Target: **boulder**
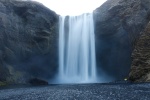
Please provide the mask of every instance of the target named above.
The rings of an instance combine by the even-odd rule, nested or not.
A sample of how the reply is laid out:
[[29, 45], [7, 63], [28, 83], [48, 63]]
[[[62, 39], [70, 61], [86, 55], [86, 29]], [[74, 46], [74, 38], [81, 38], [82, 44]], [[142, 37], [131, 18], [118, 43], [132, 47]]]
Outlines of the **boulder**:
[[36, 78], [32, 78], [34, 79], [30, 79], [29, 82], [31, 85], [48, 85], [48, 82], [47, 81]]

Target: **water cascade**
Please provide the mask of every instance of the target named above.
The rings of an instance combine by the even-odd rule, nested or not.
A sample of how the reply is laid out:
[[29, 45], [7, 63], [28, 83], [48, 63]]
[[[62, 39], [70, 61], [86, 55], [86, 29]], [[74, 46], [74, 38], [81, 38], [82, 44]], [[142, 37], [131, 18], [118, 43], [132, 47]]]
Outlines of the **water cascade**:
[[59, 81], [63, 83], [82, 83], [91, 82], [91, 83], [96, 81], [96, 66], [95, 47], [95, 41], [94, 28], [93, 17], [93, 13], [89, 13], [87, 14], [83, 14], [79, 16], [60, 16], [59, 19], [59, 76]]

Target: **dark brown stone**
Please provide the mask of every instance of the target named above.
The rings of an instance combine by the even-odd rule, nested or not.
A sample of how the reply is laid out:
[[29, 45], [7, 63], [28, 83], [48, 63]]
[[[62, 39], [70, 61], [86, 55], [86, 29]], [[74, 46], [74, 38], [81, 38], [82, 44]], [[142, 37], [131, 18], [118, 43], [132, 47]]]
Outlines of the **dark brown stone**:
[[135, 44], [135, 48], [132, 54], [133, 62], [132, 60], [132, 65], [129, 77], [130, 80], [137, 82], [150, 82], [150, 21], [147, 26], [144, 31], [145, 32], [142, 32], [140, 37], [137, 41], [136, 46]]

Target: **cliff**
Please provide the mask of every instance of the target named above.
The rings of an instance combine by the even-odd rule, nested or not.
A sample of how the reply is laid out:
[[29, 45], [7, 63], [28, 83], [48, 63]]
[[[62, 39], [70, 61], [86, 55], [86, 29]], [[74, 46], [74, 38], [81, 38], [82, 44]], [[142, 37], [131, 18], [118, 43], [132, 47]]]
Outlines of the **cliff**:
[[0, 81], [5, 81], [9, 83], [26, 83], [27, 80], [33, 77], [44, 79], [45, 79], [49, 78], [53, 76], [56, 70], [57, 62], [57, 56], [55, 52], [57, 52], [57, 29], [58, 17], [54, 12], [47, 8], [43, 5], [39, 3], [30, 1], [7, 0], [6, 0], [0, 0], [0, 54]]
[[132, 56], [132, 60], [133, 58], [132, 64], [131, 71], [129, 75], [129, 79], [132, 81], [139, 82], [150, 82], [150, 21], [143, 32], [141, 32], [141, 35], [139, 39], [137, 39], [137, 40], [134, 51], [133, 50]]
[[[20, 84], [26, 83], [31, 79], [40, 78], [38, 79], [48, 80], [54, 77], [57, 72], [58, 64], [58, 15], [54, 12], [47, 8], [43, 5], [39, 3], [31, 1], [5, 0], [0, 0], [0, 64], [0, 85], [4, 85], [8, 83], [22, 83]], [[94, 12], [95, 33], [96, 43], [96, 55], [98, 71], [99, 75], [105, 77], [107, 81], [116, 80], [122, 80], [129, 76], [130, 81], [135, 81], [142, 82], [149, 81], [150, 77], [149, 54], [149, 35], [150, 29], [149, 31], [150, 24], [148, 24], [150, 21], [150, 0], [107, 0], [101, 7], [97, 8]]]
[[[138, 40], [141, 34], [141, 33], [145, 28], [150, 20], [150, 1], [148, 0], [107, 0], [101, 7], [97, 8], [94, 12], [95, 28], [96, 40], [97, 65], [98, 64], [100, 70], [101, 70], [111, 77], [117, 80], [122, 80], [127, 77], [129, 76], [129, 74], [132, 62], [131, 55], [133, 50], [134, 50], [136, 42], [141, 41], [139, 40]], [[134, 58], [133, 63], [134, 61], [136, 58]]]

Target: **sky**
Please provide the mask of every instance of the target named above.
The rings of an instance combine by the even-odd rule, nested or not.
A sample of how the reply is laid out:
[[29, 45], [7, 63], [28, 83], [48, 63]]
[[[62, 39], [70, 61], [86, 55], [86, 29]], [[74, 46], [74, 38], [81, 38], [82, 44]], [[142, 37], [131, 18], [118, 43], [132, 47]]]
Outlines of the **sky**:
[[79, 15], [84, 13], [88, 13], [91, 12], [100, 6], [105, 2], [108, 0], [34, 0], [32, 1], [37, 1], [41, 3], [50, 9], [54, 11], [58, 14], [63, 16], [68, 15]]

